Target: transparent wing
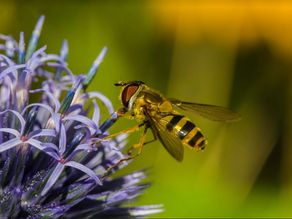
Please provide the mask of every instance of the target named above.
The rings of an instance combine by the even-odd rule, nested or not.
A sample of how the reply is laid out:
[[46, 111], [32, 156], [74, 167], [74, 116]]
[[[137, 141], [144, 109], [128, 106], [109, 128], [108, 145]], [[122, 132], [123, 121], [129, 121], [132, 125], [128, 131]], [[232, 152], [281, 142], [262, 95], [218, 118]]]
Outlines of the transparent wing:
[[228, 109], [223, 107], [211, 105], [194, 103], [184, 102], [179, 100], [173, 99], [169, 99], [173, 105], [178, 107], [179, 108], [187, 111], [192, 112], [202, 117], [206, 118], [210, 120], [224, 122], [232, 122], [240, 120], [241, 118], [239, 114]]
[[153, 133], [160, 141], [165, 148], [177, 161], [181, 162], [183, 159], [184, 153], [184, 149], [180, 139], [171, 132], [166, 129], [166, 123], [168, 122], [162, 119], [158, 119], [149, 117], [150, 121], [151, 128], [153, 132]]

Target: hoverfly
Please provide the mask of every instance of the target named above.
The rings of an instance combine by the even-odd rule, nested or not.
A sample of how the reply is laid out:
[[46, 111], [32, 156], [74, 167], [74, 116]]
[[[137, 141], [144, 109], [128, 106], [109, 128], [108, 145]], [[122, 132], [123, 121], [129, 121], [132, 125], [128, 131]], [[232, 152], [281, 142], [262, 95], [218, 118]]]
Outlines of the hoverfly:
[[[118, 110], [118, 117], [123, 117], [131, 119], [136, 119], [140, 124], [132, 128], [124, 130], [99, 140], [100, 141], [113, 137], [122, 133], [128, 133], [144, 127], [144, 131], [140, 143], [133, 145], [128, 151], [129, 157], [122, 159], [117, 163], [107, 169], [103, 176], [104, 176], [112, 169], [124, 161], [134, 158], [141, 154], [143, 146], [158, 139], [173, 158], [180, 162], [183, 160], [184, 152], [183, 144], [192, 149], [199, 151], [204, 149], [207, 142], [200, 129], [189, 119], [175, 110], [177, 108], [191, 112], [192, 112], [200, 116], [214, 121], [227, 122], [231, 122], [239, 120], [240, 118], [239, 114], [223, 107], [203, 104], [185, 102], [175, 99], [168, 99], [158, 92], [150, 88], [143, 81], [131, 81], [129, 82], [119, 82], [114, 85], [117, 86], [121, 86], [119, 98], [123, 106], [124, 107]], [[149, 129], [152, 131], [154, 137], [153, 141], [145, 142], [146, 134]], [[139, 148], [138, 153], [132, 156], [132, 152], [135, 148]], [[131, 114], [126, 114], [128, 112]]]

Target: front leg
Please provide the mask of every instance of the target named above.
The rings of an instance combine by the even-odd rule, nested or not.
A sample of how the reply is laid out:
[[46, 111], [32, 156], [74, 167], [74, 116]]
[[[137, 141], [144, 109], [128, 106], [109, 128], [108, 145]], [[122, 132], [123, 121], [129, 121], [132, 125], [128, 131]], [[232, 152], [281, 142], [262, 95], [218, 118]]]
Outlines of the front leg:
[[103, 138], [97, 140], [91, 143], [92, 148], [94, 145], [99, 143], [103, 141], [114, 137], [124, 133], [128, 133], [133, 132], [139, 130], [143, 125], [144, 127], [144, 123], [137, 125], [131, 128], [122, 130], [123, 131], [117, 132], [115, 133], [107, 136]]
[[122, 117], [133, 120], [135, 118], [134, 114], [129, 114], [131, 115], [125, 113], [127, 113], [128, 112], [126, 108], [119, 108], [121, 109], [117, 110], [117, 115], [118, 119], [120, 117]]
[[[111, 118], [106, 121], [100, 126], [100, 131], [101, 129], [102, 133], [114, 124], [118, 119], [118, 118], [123, 117], [128, 119], [132, 119], [136, 118], [132, 115], [130, 115], [126, 114], [127, 110], [125, 108], [121, 108], [118, 110], [113, 114], [112, 114]], [[124, 133], [128, 133], [133, 132], [138, 130], [143, 126], [146, 124], [144, 122], [134, 127], [126, 129], [123, 130], [107, 136], [97, 140], [91, 143], [91, 145], [92, 147], [97, 144], [104, 140], [112, 138], [116, 136]]]
[[[140, 147], [140, 144], [135, 144], [127, 150], [127, 154], [130, 156], [132, 154], [133, 150]], [[148, 141], [144, 142], [143, 146], [144, 146], [157, 140], [157, 136], [154, 134], [152, 128], [151, 130], [153, 135], [153, 139]], [[146, 123], [146, 127], [149, 128], [151, 127]]]

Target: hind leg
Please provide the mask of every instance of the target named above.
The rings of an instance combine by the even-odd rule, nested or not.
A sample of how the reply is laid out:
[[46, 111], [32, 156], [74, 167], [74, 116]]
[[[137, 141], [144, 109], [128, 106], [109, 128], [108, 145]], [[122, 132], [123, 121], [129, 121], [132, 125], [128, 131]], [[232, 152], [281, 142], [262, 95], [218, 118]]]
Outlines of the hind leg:
[[138, 152], [137, 153], [137, 154], [129, 156], [130, 157], [124, 158], [120, 160], [115, 164], [111, 166], [105, 171], [101, 177], [103, 178], [114, 168], [121, 164], [122, 162], [130, 160], [135, 158], [141, 154], [142, 152], [143, 147], [145, 143], [146, 135], [148, 127], [146, 126], [145, 128], [139, 144], [135, 144], [138, 146], [133, 145], [136, 147], [134, 148], [139, 148]]
[[[132, 147], [127, 150], [127, 154], [130, 155], [132, 154], [133, 150], [140, 147], [140, 144], [134, 144]], [[156, 135], [153, 134], [154, 139], [153, 139], [149, 141], [145, 142], [143, 146], [144, 146], [157, 140], [157, 139]]]

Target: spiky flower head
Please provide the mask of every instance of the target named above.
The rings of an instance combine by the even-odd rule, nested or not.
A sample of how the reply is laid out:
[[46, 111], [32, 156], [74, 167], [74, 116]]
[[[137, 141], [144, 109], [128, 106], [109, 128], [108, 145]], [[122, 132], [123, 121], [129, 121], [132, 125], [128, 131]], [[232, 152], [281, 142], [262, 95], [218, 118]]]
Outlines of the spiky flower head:
[[[1, 218], [63, 218], [100, 217], [143, 216], [161, 211], [158, 206], [124, 207], [124, 203], [137, 197], [149, 184], [138, 184], [145, 176], [144, 171], [138, 171], [122, 177], [116, 178], [106, 177], [102, 183], [100, 177], [105, 169], [124, 157], [121, 151], [126, 144], [126, 135], [120, 135], [114, 140], [96, 144], [96, 140], [108, 135], [108, 129], [116, 119], [116, 114], [109, 99], [99, 92], [85, 92], [88, 86], [94, 77], [107, 49], [105, 47], [94, 62], [87, 75], [74, 75], [68, 68], [66, 62], [68, 51], [68, 44], [64, 40], [59, 55], [45, 53], [47, 46], [37, 49], [38, 42], [45, 16], [40, 16], [26, 50], [24, 33], [20, 34], [19, 43], [9, 36], [1, 35], [0, 54], [0, 214]], [[104, 123], [100, 123], [100, 111], [98, 102], [103, 103], [109, 111], [108, 118]], [[122, 167], [118, 166], [114, 171]]]

